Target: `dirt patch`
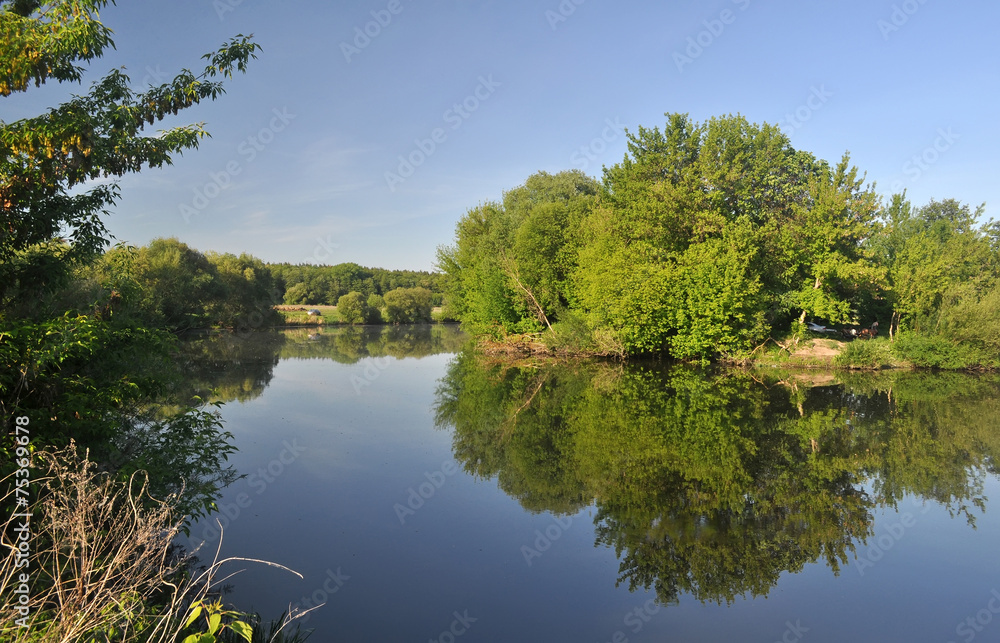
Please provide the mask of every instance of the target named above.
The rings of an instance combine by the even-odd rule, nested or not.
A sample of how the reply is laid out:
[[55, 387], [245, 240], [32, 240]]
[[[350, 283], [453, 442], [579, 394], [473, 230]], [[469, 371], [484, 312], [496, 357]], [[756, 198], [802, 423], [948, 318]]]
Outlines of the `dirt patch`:
[[786, 345], [790, 353], [787, 366], [832, 366], [835, 358], [844, 350], [846, 343], [836, 340], [825, 338], [802, 340], [796, 345]]

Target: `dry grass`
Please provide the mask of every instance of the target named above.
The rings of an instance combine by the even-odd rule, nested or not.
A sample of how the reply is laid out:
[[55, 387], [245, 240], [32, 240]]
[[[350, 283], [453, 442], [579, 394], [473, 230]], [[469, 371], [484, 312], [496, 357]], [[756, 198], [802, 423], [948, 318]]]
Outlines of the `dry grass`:
[[[217, 561], [196, 577], [185, 572], [192, 555], [176, 556], [171, 543], [182, 529], [183, 519], [175, 514], [171, 498], [159, 500], [149, 496], [145, 476], [137, 472], [125, 483], [98, 472], [96, 464], [78, 455], [73, 444], [61, 451], [35, 453], [38, 489], [39, 499], [29, 508], [33, 511], [30, 567], [18, 569], [12, 528], [22, 521], [9, 518], [0, 541], [0, 602], [5, 608], [0, 623], [0, 640], [14, 642], [140, 641], [163, 643], [176, 640], [184, 628], [190, 607], [205, 602], [215, 587], [220, 566], [232, 559]], [[31, 607], [26, 629], [15, 624], [8, 606], [13, 607], [19, 576], [28, 571]], [[13, 491], [0, 500], [12, 504]]]

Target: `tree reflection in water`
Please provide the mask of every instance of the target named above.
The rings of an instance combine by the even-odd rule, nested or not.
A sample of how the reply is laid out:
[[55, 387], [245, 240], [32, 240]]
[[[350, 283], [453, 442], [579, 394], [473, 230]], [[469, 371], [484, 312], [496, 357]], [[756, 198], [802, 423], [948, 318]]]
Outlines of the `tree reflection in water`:
[[1000, 380], [995, 377], [897, 372], [878, 375], [843, 374], [819, 387], [794, 375], [762, 375], [756, 372], [648, 364], [569, 363], [512, 365], [492, 362], [465, 351], [453, 361], [437, 392], [436, 425], [454, 430], [453, 452], [469, 474], [497, 478], [500, 488], [530, 510], [569, 514], [595, 504], [596, 546], [613, 547], [620, 561], [618, 582], [655, 591], [662, 602], [671, 604], [687, 593], [703, 601], [732, 602], [738, 595], [765, 596], [783, 573], [800, 571], [805, 564], [822, 560], [836, 574], [854, 558], [855, 548], [871, 537], [874, 514], [909, 495], [938, 502], [974, 524], [974, 507], [985, 510], [982, 488], [986, 475], [995, 472], [1000, 436], [994, 429], [1000, 419]]

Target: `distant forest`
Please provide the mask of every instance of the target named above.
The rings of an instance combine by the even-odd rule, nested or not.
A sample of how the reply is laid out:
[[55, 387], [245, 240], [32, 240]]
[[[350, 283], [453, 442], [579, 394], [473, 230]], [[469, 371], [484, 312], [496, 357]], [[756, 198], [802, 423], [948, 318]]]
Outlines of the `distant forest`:
[[358, 292], [366, 296], [383, 295], [398, 288], [425, 288], [431, 291], [434, 305], [441, 306], [443, 296], [443, 274], [408, 270], [390, 270], [379, 268], [367, 268], [354, 263], [344, 263], [331, 266], [322, 266], [303, 264], [278, 263], [267, 265], [281, 290], [283, 303], [291, 305], [335, 305], [340, 297], [352, 292]]

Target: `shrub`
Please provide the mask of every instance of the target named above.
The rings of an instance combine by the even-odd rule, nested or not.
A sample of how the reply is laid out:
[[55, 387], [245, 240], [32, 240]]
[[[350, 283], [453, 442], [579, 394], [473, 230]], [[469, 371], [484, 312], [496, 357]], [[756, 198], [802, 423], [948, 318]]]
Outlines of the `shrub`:
[[848, 344], [845, 348], [834, 360], [835, 365], [849, 368], [878, 369], [891, 366], [894, 362], [892, 348], [887, 339], [877, 338], [872, 340], [856, 340]]
[[337, 310], [340, 321], [346, 324], [361, 324], [368, 323], [372, 315], [371, 310], [364, 295], [359, 292], [351, 292], [340, 297], [337, 303]]
[[430, 290], [420, 287], [415, 288], [398, 288], [389, 292], [384, 295], [386, 321], [393, 324], [431, 322], [431, 306], [432, 298]]
[[[37, 496], [23, 511], [32, 515], [32, 561], [28, 587], [33, 607], [20, 623], [0, 620], [0, 641], [118, 641], [124, 643], [169, 643], [180, 640], [185, 633], [195, 632], [182, 640], [213, 641], [235, 638], [258, 641], [265, 630], [259, 620], [224, 608], [208, 598], [217, 591], [219, 566], [234, 559], [216, 561], [200, 574], [192, 573], [190, 556], [175, 556], [171, 541], [183, 530], [184, 520], [176, 505], [176, 495], [162, 500], [151, 498], [146, 477], [141, 471], [124, 481], [104, 473], [72, 444], [58, 451], [41, 450], [31, 455], [38, 476]], [[24, 571], [18, 561], [18, 547], [7, 546], [0, 558], [0, 605], [16, 605]], [[0, 503], [14, 502], [14, 475], [0, 480], [7, 490]], [[11, 515], [0, 528], [10, 535], [20, 519]], [[302, 640], [295, 631], [291, 633], [292, 640]], [[291, 622], [297, 615], [289, 615], [284, 621]]]
[[894, 353], [900, 358], [919, 367], [931, 368], [954, 369], [966, 368], [976, 363], [973, 349], [939, 335], [924, 335], [911, 332], [899, 333], [893, 346]]

